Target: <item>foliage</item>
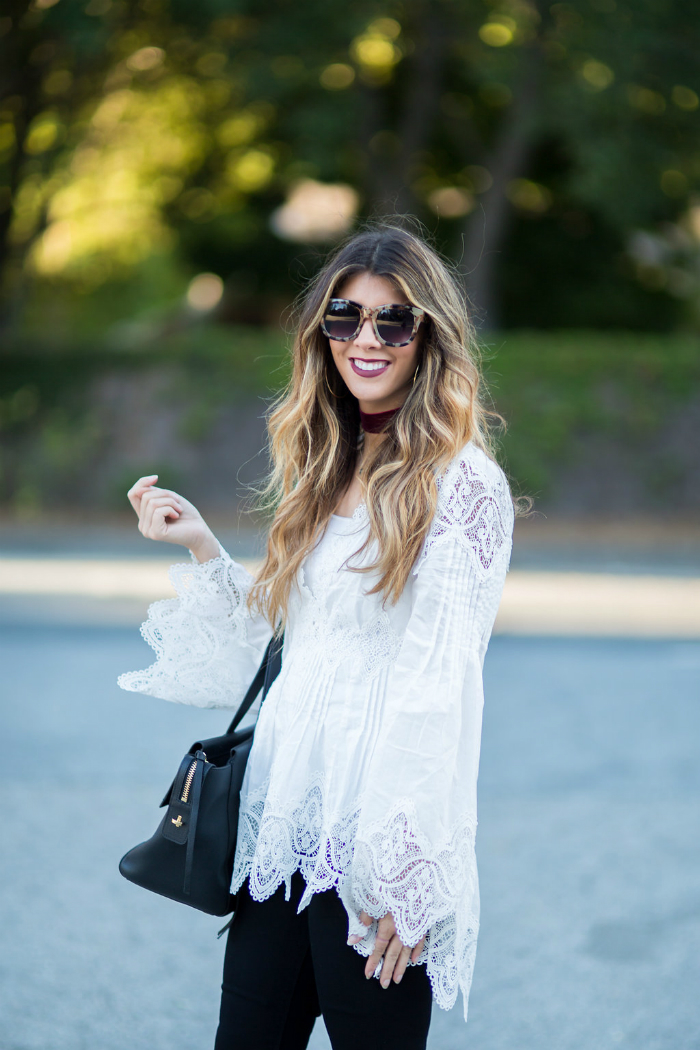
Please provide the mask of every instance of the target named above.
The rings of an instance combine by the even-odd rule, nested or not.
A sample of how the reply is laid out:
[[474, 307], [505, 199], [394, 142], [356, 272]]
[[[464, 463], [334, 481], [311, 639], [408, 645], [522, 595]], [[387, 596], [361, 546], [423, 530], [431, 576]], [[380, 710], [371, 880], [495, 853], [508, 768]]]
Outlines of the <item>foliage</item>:
[[695, 195], [700, 177], [698, 24], [691, 0], [572, 0], [547, 6], [540, 0], [357, 0], [339, 7], [316, 0], [294, 6], [277, 0], [262, 6], [249, 0], [87, 0], [10, 0], [0, 21], [5, 74], [0, 91], [0, 263], [4, 273], [6, 313], [25, 324], [28, 282], [54, 283], [67, 296], [88, 295], [157, 258], [168, 257], [184, 283], [200, 270], [212, 271], [226, 280], [222, 315], [260, 324], [276, 314], [318, 259], [281, 232], [279, 213], [300, 181], [351, 186], [360, 194], [362, 215], [399, 211], [416, 213], [464, 269], [472, 297], [490, 325], [668, 327], [698, 325], [700, 206]]
[[[203, 460], [213, 474], [222, 462], [238, 454], [225, 446], [212, 451], [210, 439], [225, 414], [254, 405], [262, 443], [262, 416], [268, 399], [283, 385], [287, 374], [286, 339], [279, 330], [202, 326], [174, 333], [139, 351], [111, 350], [96, 355], [88, 342], [81, 352], [39, 351], [25, 345], [0, 359], [0, 481], [2, 501], [17, 513], [70, 504], [93, 508], [111, 505], [112, 496], [135, 469], [127, 450], [118, 444], [125, 427], [150, 434], [166, 430], [165, 448], [176, 450], [169, 457], [158, 454], [171, 484], [188, 484], [188, 491], [196, 491]], [[518, 490], [535, 495], [543, 507], [555, 500], [563, 479], [595, 447], [625, 453], [648, 510], [668, 500], [668, 483], [676, 483], [675, 510], [690, 509], [683, 486], [698, 439], [697, 425], [681, 451], [656, 447], [678, 416], [700, 401], [700, 359], [692, 337], [567, 331], [517, 331], [493, 337], [483, 351], [485, 376], [495, 405], [509, 423], [500, 439], [503, 457]], [[116, 420], [103, 393], [111, 385], [122, 389], [121, 411], [131, 413], [126, 421]], [[189, 474], [184, 461], [201, 464]], [[229, 440], [239, 447], [235, 425]]]
[[659, 336], [634, 333], [610, 333], [563, 330], [558, 332], [519, 331], [507, 333], [491, 342], [485, 353], [485, 367], [493, 400], [509, 425], [501, 443], [509, 469], [523, 490], [546, 498], [553, 494], [557, 476], [572, 467], [592, 436], [628, 451], [630, 461], [641, 471], [654, 443], [680, 409], [700, 397], [700, 357], [693, 336]]

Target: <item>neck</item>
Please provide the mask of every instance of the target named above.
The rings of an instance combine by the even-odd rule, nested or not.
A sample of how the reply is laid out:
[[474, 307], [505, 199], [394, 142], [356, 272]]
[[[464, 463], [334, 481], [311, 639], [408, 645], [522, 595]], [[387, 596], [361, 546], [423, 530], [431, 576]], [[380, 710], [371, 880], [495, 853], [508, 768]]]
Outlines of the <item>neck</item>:
[[363, 431], [363, 459], [372, 454], [377, 446], [381, 444], [385, 437], [385, 433], [368, 433]]

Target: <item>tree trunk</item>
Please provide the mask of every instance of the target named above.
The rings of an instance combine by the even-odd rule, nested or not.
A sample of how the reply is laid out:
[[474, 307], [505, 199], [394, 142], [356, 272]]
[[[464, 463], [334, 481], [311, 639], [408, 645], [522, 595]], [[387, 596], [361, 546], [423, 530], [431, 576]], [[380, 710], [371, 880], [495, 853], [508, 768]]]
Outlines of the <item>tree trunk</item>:
[[400, 145], [396, 175], [396, 191], [397, 211], [404, 213], [415, 209], [416, 198], [411, 183], [415, 177], [414, 170], [417, 159], [431, 138], [438, 110], [443, 80], [444, 65], [448, 36], [438, 4], [429, 2], [425, 6], [419, 19], [416, 35], [416, 51], [408, 71], [409, 83], [402, 100], [402, 111], [397, 129]]
[[507, 237], [512, 218], [512, 208], [506, 192], [512, 179], [525, 175], [535, 142], [540, 55], [536, 42], [524, 52], [522, 73], [512, 106], [485, 161], [485, 165], [493, 178], [492, 186], [479, 198], [479, 206], [469, 217], [463, 237], [463, 249], [460, 267], [465, 276], [465, 286], [476, 312], [478, 326], [484, 329], [498, 328], [499, 320], [497, 279], [501, 252]]
[[[396, 215], [415, 211], [417, 202], [411, 185], [417, 158], [430, 141], [438, 109], [448, 37], [439, 6], [432, 0], [426, 0], [417, 14], [416, 51], [407, 62], [403, 74], [407, 82], [400, 96], [400, 111], [394, 125], [397, 141], [397, 151], [374, 159], [368, 141], [370, 209], [375, 215]], [[376, 131], [382, 130], [382, 125], [377, 126], [377, 117], [387, 113], [386, 94], [382, 92], [382, 105], [376, 99], [381, 89], [373, 89], [373, 103], [367, 100], [374, 117]]]
[[[7, 167], [9, 198], [7, 207], [0, 215], [0, 290], [4, 291], [4, 279], [11, 253], [9, 232], [13, 216], [14, 203], [20, 184], [24, 161], [23, 144], [28, 126], [42, 109], [41, 86], [41, 69], [30, 62], [29, 57], [32, 49], [40, 38], [38, 33], [22, 29], [22, 20], [26, 13], [27, 5], [23, 0], [15, 0], [8, 7], [7, 13], [11, 22], [11, 29], [4, 35], [0, 63], [2, 78], [0, 82], [0, 103], [6, 99], [21, 100], [21, 108], [15, 111], [13, 121], [16, 143]], [[0, 309], [8, 305], [0, 300]]]

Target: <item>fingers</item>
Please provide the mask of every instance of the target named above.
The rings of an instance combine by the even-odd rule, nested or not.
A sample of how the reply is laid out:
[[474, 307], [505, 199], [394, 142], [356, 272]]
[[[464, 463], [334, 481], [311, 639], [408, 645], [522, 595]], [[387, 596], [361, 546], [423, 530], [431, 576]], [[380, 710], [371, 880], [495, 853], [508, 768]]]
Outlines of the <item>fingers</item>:
[[167, 497], [151, 500], [147, 503], [142, 503], [142, 512], [139, 523], [139, 528], [145, 538], [156, 539], [161, 539], [167, 530], [167, 518], [176, 519], [179, 515], [179, 510], [172, 500]]
[[381, 938], [378, 933], [375, 939], [374, 949], [368, 959], [365, 968], [365, 976], [368, 980], [372, 977], [377, 967], [380, 963], [384, 954], [387, 949], [390, 942], [390, 938]]
[[162, 539], [167, 531], [168, 524], [166, 518], [172, 518], [177, 519], [180, 515], [182, 507], [178, 499], [171, 493], [165, 493], [161, 490], [151, 489], [142, 496], [139, 520], [139, 529], [146, 538], [155, 539]]
[[379, 920], [376, 934], [374, 947], [365, 967], [365, 975], [367, 979], [371, 978], [381, 960], [388, 948], [395, 933], [395, 929], [393, 918], [389, 912], [384, 917]]
[[383, 965], [381, 978], [383, 987], [387, 987], [392, 976], [395, 983], [400, 983], [412, 954], [411, 949], [401, 944], [401, 948], [393, 971], [393, 975], [389, 974], [384, 984], [384, 970], [386, 963]]
[[[360, 920], [367, 928], [371, 925], [373, 920], [365, 911], [361, 911], [359, 915]], [[363, 934], [354, 934], [348, 937], [348, 945], [354, 945], [360, 942], [363, 938]]]
[[138, 516], [140, 510], [140, 505], [142, 497], [149, 488], [154, 485], [158, 478], [158, 475], [145, 476], [139, 479], [131, 488], [127, 494], [130, 503]]
[[[388, 988], [392, 980], [397, 984], [401, 981], [409, 962], [417, 962], [425, 944], [425, 936], [412, 948], [403, 944], [397, 935], [392, 913], [387, 913], [378, 923], [374, 946], [365, 966], [365, 978], [371, 978], [381, 963], [380, 981], [382, 988]], [[366, 912], [361, 912], [359, 918], [364, 925], [370, 925], [372, 921]], [[361, 936], [353, 935], [347, 943], [354, 944], [361, 940]]]
[[[396, 934], [391, 939], [385, 953], [380, 978], [380, 983], [383, 988], [388, 988], [400, 958], [405, 952], [407, 959], [408, 953]], [[403, 975], [403, 969], [400, 974]]]

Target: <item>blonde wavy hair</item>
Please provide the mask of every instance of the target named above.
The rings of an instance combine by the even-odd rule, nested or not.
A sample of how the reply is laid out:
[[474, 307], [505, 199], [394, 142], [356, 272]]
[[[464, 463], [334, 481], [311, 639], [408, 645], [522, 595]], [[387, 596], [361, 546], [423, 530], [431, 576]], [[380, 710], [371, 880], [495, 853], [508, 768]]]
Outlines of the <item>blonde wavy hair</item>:
[[359, 406], [339, 374], [319, 324], [328, 301], [352, 275], [366, 273], [387, 279], [426, 315], [420, 333], [418, 375], [403, 405], [391, 419], [384, 438], [365, 462], [362, 481], [370, 528], [359, 554], [374, 539], [379, 544], [377, 561], [354, 571], [378, 573], [379, 579], [367, 593], [383, 593], [385, 601], [395, 602], [402, 593], [438, 506], [436, 478], [470, 439], [490, 455], [488, 417], [501, 418], [483, 406], [475, 335], [459, 278], [423, 239], [398, 225], [382, 223], [352, 236], [330, 256], [297, 305], [297, 317], [290, 382], [273, 405], [268, 421], [272, 469], [267, 485], [261, 493], [263, 507], [274, 511], [264, 560], [248, 598], [249, 606], [281, 629], [286, 619], [290, 595], [303, 561], [316, 542], [354, 474], [358, 452]]

